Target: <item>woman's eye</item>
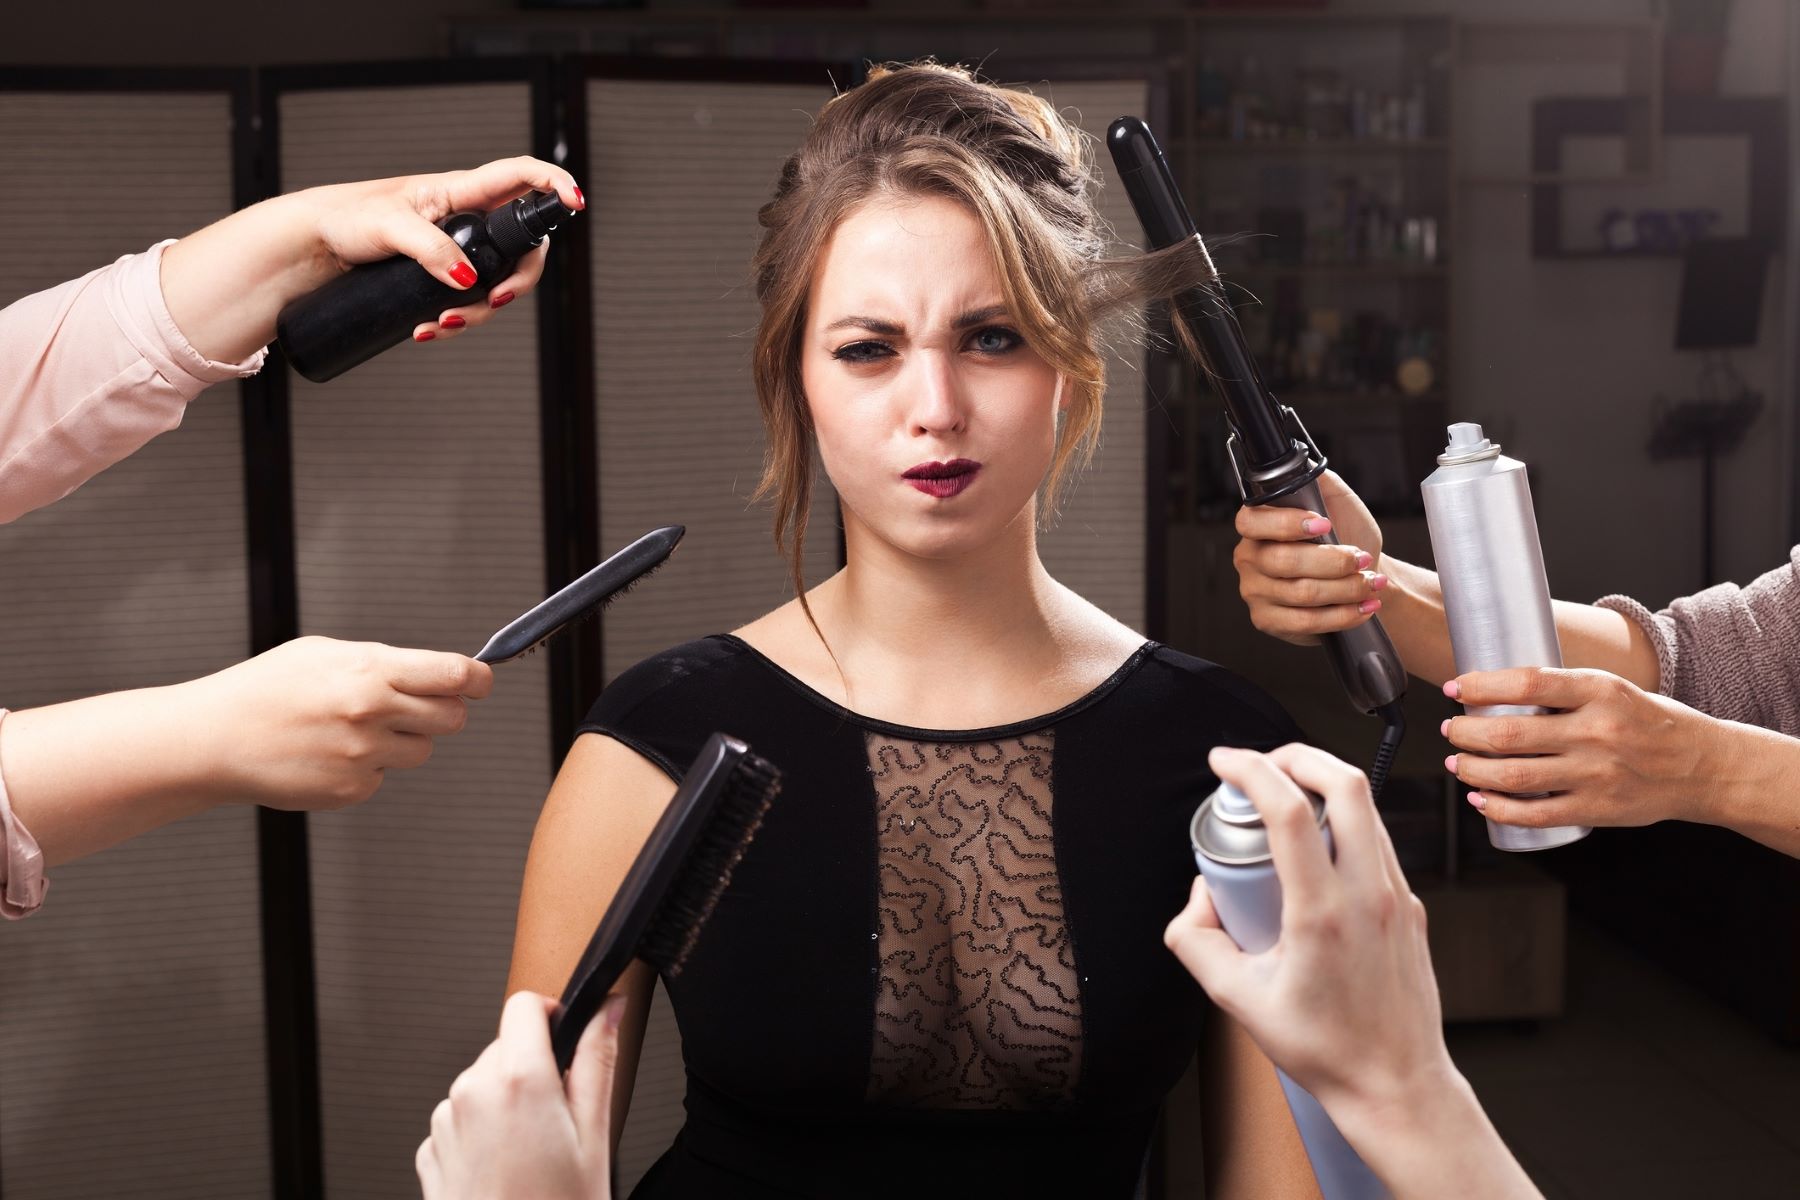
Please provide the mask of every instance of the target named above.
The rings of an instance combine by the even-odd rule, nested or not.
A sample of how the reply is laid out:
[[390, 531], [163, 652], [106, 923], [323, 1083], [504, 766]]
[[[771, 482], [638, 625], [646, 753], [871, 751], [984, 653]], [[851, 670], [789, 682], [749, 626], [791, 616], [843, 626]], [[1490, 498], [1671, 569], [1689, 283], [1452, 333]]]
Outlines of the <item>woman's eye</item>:
[[972, 336], [969, 344], [976, 351], [985, 355], [999, 355], [1007, 353], [1023, 345], [1023, 339], [1017, 332], [1009, 328], [997, 326], [977, 330]]
[[836, 360], [853, 363], [868, 363], [890, 355], [893, 351], [884, 343], [869, 341], [863, 341], [841, 347], [831, 352]]

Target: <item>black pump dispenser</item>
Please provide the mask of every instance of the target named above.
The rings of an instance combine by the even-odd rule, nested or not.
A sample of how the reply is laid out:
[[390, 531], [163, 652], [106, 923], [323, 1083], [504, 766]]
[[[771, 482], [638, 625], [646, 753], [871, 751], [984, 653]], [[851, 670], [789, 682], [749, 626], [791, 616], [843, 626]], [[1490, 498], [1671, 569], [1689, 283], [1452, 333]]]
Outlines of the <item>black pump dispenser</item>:
[[478, 275], [474, 286], [461, 291], [441, 282], [412, 259], [402, 256], [358, 266], [314, 292], [290, 302], [277, 317], [277, 337], [288, 360], [303, 377], [315, 382], [328, 381], [408, 338], [419, 323], [434, 320], [446, 309], [462, 306], [486, 296], [495, 284], [506, 277], [522, 257], [574, 213], [554, 193], [531, 193], [487, 214], [459, 212], [438, 223], [460, 247]]

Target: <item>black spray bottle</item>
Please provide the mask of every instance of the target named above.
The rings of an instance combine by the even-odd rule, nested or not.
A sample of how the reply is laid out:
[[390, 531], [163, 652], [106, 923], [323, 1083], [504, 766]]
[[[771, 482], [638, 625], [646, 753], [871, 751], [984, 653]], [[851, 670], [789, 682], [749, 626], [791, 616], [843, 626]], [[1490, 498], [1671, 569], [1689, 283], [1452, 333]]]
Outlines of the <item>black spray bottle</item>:
[[518, 261], [573, 213], [554, 193], [531, 193], [487, 214], [459, 212], [438, 223], [458, 245], [478, 274], [474, 286], [460, 291], [439, 280], [405, 255], [358, 266], [316, 291], [290, 302], [277, 317], [277, 337], [288, 360], [303, 377], [315, 382], [328, 381], [410, 337], [417, 324], [434, 320], [446, 309], [463, 306], [485, 297], [494, 285], [509, 275]]

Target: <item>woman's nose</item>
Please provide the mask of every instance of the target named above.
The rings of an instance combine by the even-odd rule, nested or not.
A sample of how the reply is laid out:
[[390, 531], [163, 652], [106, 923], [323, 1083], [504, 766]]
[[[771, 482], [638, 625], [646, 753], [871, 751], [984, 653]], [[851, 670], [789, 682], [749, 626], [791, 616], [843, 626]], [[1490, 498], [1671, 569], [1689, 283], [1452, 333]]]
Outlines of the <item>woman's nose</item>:
[[962, 400], [961, 387], [950, 356], [929, 352], [915, 356], [913, 378], [907, 382], [906, 394], [910, 405], [909, 424], [914, 435], [954, 433], [961, 431], [966, 424], [966, 413]]

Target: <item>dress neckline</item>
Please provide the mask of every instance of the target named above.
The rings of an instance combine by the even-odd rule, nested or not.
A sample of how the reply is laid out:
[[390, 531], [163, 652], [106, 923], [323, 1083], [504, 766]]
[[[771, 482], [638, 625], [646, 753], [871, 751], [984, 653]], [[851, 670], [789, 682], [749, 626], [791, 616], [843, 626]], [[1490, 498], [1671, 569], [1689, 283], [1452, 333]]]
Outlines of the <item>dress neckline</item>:
[[921, 741], [992, 741], [1037, 731], [1064, 720], [1102, 700], [1140, 667], [1161, 644], [1147, 639], [1104, 680], [1086, 693], [1052, 712], [1026, 719], [978, 729], [933, 729], [904, 725], [871, 717], [843, 706], [801, 680], [757, 648], [735, 634], [725, 633], [712, 636], [745, 652], [783, 683], [813, 704], [841, 719], [879, 733]]

